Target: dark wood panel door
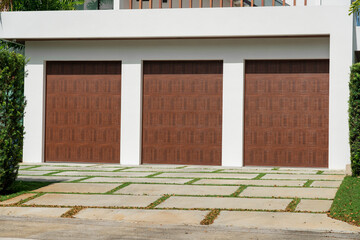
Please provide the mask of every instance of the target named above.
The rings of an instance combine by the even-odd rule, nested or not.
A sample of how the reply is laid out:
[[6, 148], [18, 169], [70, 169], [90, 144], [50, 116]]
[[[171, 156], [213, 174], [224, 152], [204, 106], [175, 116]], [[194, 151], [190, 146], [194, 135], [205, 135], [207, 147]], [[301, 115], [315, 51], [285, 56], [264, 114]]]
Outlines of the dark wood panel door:
[[301, 60], [297, 61], [246, 61], [245, 90], [244, 162], [246, 166], [280, 166], [303, 167], [328, 167], [328, 133], [329, 111], [329, 60]]
[[46, 97], [46, 119], [45, 142], [45, 162], [78, 162], [101, 163], [120, 163], [120, 118], [121, 96], [121, 62], [47, 62]]
[[142, 163], [165, 164], [210, 165], [221, 165], [222, 131], [222, 84], [223, 72], [222, 61], [178, 61], [164, 62], [160, 61], [158, 62], [144, 62], [143, 97], [143, 120], [142, 153]]

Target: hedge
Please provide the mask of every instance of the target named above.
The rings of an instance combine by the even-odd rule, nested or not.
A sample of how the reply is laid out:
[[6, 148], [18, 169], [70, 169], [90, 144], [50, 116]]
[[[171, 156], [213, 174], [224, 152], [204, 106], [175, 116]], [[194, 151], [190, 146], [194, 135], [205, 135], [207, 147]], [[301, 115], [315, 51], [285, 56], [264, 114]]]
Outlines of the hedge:
[[22, 159], [23, 138], [24, 132], [23, 122], [24, 110], [26, 103], [24, 95], [24, 78], [25, 56], [15, 52], [10, 49], [0, 45], [0, 193], [9, 190], [15, 181], [18, 173], [19, 163]]
[[351, 72], [349, 86], [350, 91], [349, 104], [349, 126], [350, 140], [351, 162], [353, 176], [360, 176], [360, 63], [355, 63], [351, 68]]

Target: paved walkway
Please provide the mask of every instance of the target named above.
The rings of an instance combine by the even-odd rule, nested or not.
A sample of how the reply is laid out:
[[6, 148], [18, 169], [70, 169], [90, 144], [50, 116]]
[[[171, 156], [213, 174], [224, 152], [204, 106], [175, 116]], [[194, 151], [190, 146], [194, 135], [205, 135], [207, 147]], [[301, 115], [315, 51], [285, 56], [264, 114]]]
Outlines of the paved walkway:
[[344, 172], [340, 171], [276, 168], [234, 168], [162, 165], [146, 165], [138, 167], [118, 165], [74, 164], [55, 164], [25, 165], [21, 165], [19, 180], [27, 181], [50, 181], [55, 183], [34, 191], [0, 203], [0, 215], [27, 217], [75, 218], [82, 219], [119, 221], [125, 223], [136, 223], [172, 225], [193, 225], [208, 224], [214, 226], [230, 226], [246, 228], [278, 229], [308, 231], [345, 232], [360, 232], [359, 228], [327, 217], [327, 213], [344, 176]]

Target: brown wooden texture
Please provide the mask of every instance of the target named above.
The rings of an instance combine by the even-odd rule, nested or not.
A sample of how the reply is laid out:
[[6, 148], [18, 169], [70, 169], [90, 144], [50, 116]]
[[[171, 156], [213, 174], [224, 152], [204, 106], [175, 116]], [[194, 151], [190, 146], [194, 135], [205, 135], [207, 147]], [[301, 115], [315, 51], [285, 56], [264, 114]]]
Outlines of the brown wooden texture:
[[287, 61], [246, 61], [245, 88], [245, 96], [244, 151], [244, 165], [249, 166], [280, 166], [303, 167], [328, 167], [328, 133], [329, 111], [329, 60], [311, 60]]
[[121, 96], [121, 62], [47, 62], [46, 97], [45, 162], [80, 162], [103, 163], [120, 163], [120, 118]]
[[223, 65], [222, 61], [181, 61], [165, 62], [157, 61], [155, 62], [144, 62], [143, 109], [142, 163], [171, 164], [204, 165], [221, 165], [222, 135], [222, 79]]

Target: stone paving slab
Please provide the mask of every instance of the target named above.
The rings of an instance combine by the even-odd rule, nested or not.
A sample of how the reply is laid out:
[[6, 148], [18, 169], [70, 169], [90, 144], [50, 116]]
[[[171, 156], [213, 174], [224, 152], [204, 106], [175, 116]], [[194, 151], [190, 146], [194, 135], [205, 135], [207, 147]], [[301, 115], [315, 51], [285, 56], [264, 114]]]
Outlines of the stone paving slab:
[[152, 174], [148, 172], [78, 172], [70, 171], [68, 172], [63, 172], [56, 174], [53, 175], [56, 176], [103, 176], [126, 177], [144, 177]]
[[93, 195], [79, 194], [46, 194], [23, 204], [28, 205], [34, 205], [32, 204], [41, 205], [45, 205], [50, 206], [54, 205], [59, 206], [88, 206], [111, 207], [145, 207], [155, 201], [160, 197], [156, 196], [139, 196], [117, 195], [99, 195], [91, 194]]
[[59, 217], [70, 209], [71, 208], [48, 208], [28, 207], [1, 207], [0, 210], [0, 215], [7, 216], [11, 216], [32, 217], [50, 217], [55, 218]]
[[227, 173], [233, 173], [250, 172], [261, 173], [278, 174], [309, 174], [309, 175], [318, 173], [317, 172], [317, 171], [312, 170], [304, 171], [282, 171], [267, 169], [255, 169], [257, 170], [247, 168], [243, 168], [239, 169], [226, 169], [220, 172]]
[[319, 180], [343, 180], [344, 176], [345, 175], [312, 175], [306, 174], [308, 175], [302, 174], [267, 174], [261, 178], [264, 179], [287, 179], [292, 180], [296, 179]]
[[317, 212], [326, 212], [330, 210], [332, 203], [332, 201], [330, 200], [312, 200], [302, 199], [298, 205], [296, 209], [296, 211], [300, 211]]
[[75, 218], [85, 219], [100, 220], [109, 220], [126, 222], [137, 223], [160, 224], [167, 225], [171, 224], [182, 225], [200, 225], [200, 223], [205, 217], [208, 213], [208, 211], [197, 211], [175, 210], [154, 210], [132, 209], [92, 209], [88, 208], [83, 210], [76, 215], [75, 214]]
[[25, 193], [27, 194], [23, 194], [13, 198], [6, 200], [2, 202], [0, 202], [0, 205], [9, 205], [17, 203], [23, 200], [36, 195], [37, 194], [31, 193]]
[[55, 192], [74, 193], [105, 193], [119, 186], [119, 184], [113, 184], [93, 183], [56, 183], [41, 188], [34, 191], [37, 192]]
[[314, 187], [332, 187], [337, 188], [341, 185], [342, 181], [315, 181], [309, 186]]
[[248, 185], [267, 186], [302, 186], [307, 182], [305, 181], [278, 180], [245, 180], [215, 179], [202, 179], [200, 180], [195, 182], [194, 184], [205, 184], [224, 185], [228, 184], [241, 185]]
[[78, 180], [84, 178], [82, 177], [69, 177], [51, 176], [18, 176], [17, 180], [24, 181], [29, 181], [46, 182], [60, 182], [73, 181]]
[[291, 230], [308, 231], [312, 230], [321, 231], [327, 231], [331, 232], [335, 231], [346, 232], [360, 232], [360, 228], [340, 221], [329, 218], [326, 214], [295, 213], [265, 212], [246, 212], [226, 211], [222, 211], [213, 224], [215, 226], [232, 226], [244, 228], [278, 229], [287, 230]]
[[333, 199], [338, 189], [332, 188], [302, 188], [280, 187], [247, 187], [244, 191], [240, 193], [240, 196], [253, 197], [274, 197], [295, 198], [295, 197], [302, 198], [320, 198]]
[[214, 186], [204, 186], [182, 185], [164, 185], [158, 184], [154, 185], [148, 184], [132, 184], [114, 193], [128, 194], [141, 195], [155, 195], [160, 196], [166, 194], [189, 195], [229, 195], [235, 192], [239, 188], [236, 186], [220, 186], [222, 187]]
[[251, 179], [259, 175], [257, 174], [235, 174], [227, 173], [229, 174], [217, 173], [162, 173], [162, 174], [155, 176], [158, 177], [174, 177], [193, 178], [230, 178], [247, 179]]
[[96, 177], [88, 179], [87, 179], [81, 182], [93, 182], [116, 183], [134, 182], [137, 183], [170, 183], [183, 184], [189, 181], [191, 179], [174, 179], [168, 178], [170, 179], [162, 178], [117, 178], [111, 177], [113, 178], [103, 177]]
[[39, 176], [46, 174], [52, 173], [55, 171], [36, 171], [24, 170], [26, 171], [22, 170], [19, 170], [19, 175], [24, 175]]
[[186, 169], [167, 168], [146, 168], [138, 167], [140, 168], [136, 168], [126, 169], [121, 172], [134, 172], [138, 171], [153, 172], [212, 172], [216, 170], [217, 169], [190, 169], [184, 168]]
[[203, 208], [236, 209], [241, 209], [264, 210], [285, 210], [287, 206], [291, 201], [291, 199], [261, 199], [239, 198], [228, 198], [206, 197], [182, 197], [172, 196], [164, 202], [158, 205], [157, 208]]
[[109, 168], [91, 167], [80, 167], [82, 166], [74, 167], [65, 167], [47, 166], [43, 166], [32, 169], [30, 170], [33, 171], [39, 171], [37, 170], [46, 171], [57, 171], [61, 170], [76, 171], [104, 171], [113, 172], [111, 171], [122, 169], [121, 167], [115, 168]]

